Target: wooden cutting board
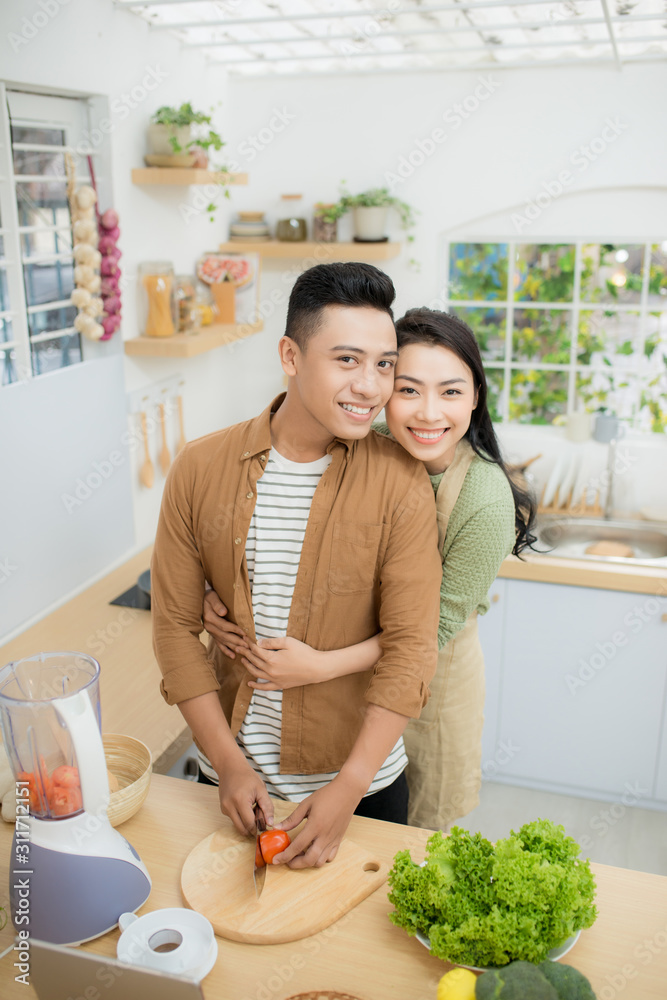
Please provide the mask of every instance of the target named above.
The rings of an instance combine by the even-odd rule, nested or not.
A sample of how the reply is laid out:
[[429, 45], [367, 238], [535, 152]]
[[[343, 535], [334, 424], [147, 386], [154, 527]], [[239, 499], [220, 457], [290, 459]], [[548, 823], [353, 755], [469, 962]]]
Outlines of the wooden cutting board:
[[255, 849], [254, 838], [242, 836], [229, 824], [203, 839], [189, 854], [182, 869], [181, 880], [182, 894], [187, 905], [208, 918], [217, 934], [228, 939], [255, 944], [274, 944], [290, 942], [315, 934], [332, 924], [384, 883], [388, 873], [388, 865], [350, 839], [344, 839], [334, 860], [318, 869], [292, 869], [281, 865], [269, 866], [261, 898], [257, 900], [252, 874]]

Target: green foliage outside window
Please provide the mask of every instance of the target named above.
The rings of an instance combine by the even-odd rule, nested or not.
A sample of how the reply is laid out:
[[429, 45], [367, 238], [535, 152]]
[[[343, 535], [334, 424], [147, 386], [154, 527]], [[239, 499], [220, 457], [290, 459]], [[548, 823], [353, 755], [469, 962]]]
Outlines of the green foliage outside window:
[[[568, 401], [573, 409], [582, 404], [589, 412], [605, 407], [642, 430], [667, 431], [667, 241], [647, 247], [637, 244], [582, 244], [579, 250], [574, 244], [452, 243], [449, 272], [451, 309], [471, 326], [479, 343], [494, 401], [493, 420], [502, 419], [502, 386], [509, 377], [509, 420], [546, 425], [567, 413], [569, 373], [550, 366], [575, 366], [575, 399]], [[575, 289], [579, 283], [581, 304], [575, 329]], [[644, 297], [644, 273], [648, 266], [648, 310]], [[510, 298], [513, 302], [511, 329], [507, 328]], [[546, 304], [570, 307], [549, 309]]]

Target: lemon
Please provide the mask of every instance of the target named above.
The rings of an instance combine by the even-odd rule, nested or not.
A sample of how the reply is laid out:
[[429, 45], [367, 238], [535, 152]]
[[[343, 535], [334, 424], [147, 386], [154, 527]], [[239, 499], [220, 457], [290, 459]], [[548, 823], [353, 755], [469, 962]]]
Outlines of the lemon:
[[477, 976], [472, 972], [462, 968], [456, 968], [445, 974], [439, 981], [437, 992], [437, 1000], [475, 1000], [475, 987]]

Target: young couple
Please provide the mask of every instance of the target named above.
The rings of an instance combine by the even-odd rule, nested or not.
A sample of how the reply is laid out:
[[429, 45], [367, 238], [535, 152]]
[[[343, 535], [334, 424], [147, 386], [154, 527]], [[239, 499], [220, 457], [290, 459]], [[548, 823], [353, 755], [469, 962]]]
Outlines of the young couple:
[[[426, 309], [411, 310], [394, 326], [391, 307], [395, 292], [390, 278], [369, 264], [322, 264], [304, 273], [294, 285], [279, 351], [289, 388], [258, 417], [192, 442], [178, 457], [167, 479], [152, 563], [154, 641], [166, 701], [178, 704], [197, 741], [204, 779], [218, 783], [221, 809], [244, 834], [254, 832], [256, 806], [273, 823], [272, 794], [299, 804], [280, 826], [288, 831], [307, 821], [277, 862], [297, 867], [319, 866], [332, 860], [353, 814], [443, 828], [475, 806], [479, 787], [484, 679], [475, 616], [488, 608], [487, 592], [505, 555], [530, 543], [533, 503], [507, 477], [486, 405], [486, 384], [477, 344], [468, 326], [448, 315]], [[204, 622], [213, 639], [207, 652], [199, 640], [206, 587]], [[370, 426], [385, 406], [388, 425]]]

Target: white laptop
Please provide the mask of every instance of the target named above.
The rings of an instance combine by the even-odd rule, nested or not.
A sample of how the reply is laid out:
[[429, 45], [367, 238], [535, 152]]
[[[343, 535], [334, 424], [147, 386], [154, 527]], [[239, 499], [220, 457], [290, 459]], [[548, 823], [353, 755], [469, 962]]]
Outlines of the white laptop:
[[40, 1000], [61, 1000], [78, 997], [100, 996], [107, 1000], [205, 1000], [200, 984], [190, 980], [128, 965], [116, 959], [69, 947], [42, 942], [32, 939], [30, 946], [30, 966], [29, 981]]

